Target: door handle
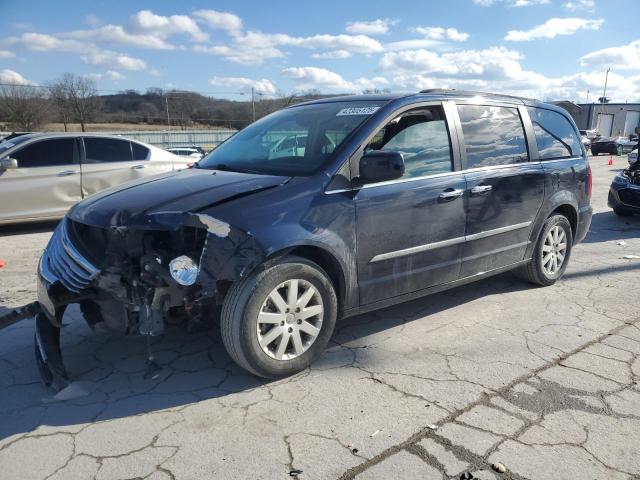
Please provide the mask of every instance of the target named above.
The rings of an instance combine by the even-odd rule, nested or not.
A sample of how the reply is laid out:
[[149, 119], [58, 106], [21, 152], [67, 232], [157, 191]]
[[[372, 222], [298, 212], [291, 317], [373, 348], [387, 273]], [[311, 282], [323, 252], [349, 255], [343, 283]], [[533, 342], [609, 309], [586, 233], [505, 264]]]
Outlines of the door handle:
[[131, 169], [136, 170], [140, 170], [146, 168], [146, 165], [134, 165], [136, 166], [132, 166]]
[[456, 199], [462, 196], [464, 192], [462, 189], [449, 189], [442, 192], [439, 196], [439, 200], [448, 202]]
[[76, 174], [77, 172], [73, 170], [66, 170], [58, 173], [58, 176], [68, 176]]
[[471, 188], [471, 194], [474, 195], [481, 195], [489, 192], [493, 189], [491, 185], [478, 185]]

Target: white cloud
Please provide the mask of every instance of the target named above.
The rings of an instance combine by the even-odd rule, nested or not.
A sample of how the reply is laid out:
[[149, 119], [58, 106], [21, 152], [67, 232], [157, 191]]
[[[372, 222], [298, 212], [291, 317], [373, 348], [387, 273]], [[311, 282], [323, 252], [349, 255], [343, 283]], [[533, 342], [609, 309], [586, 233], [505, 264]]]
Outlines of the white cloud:
[[219, 45], [195, 45], [193, 51], [221, 56], [233, 62], [243, 64], [259, 64], [271, 58], [283, 57], [285, 53], [278, 47], [286, 46], [334, 51], [341, 50], [351, 53], [369, 54], [383, 52], [383, 46], [376, 40], [363, 35], [334, 35], [324, 34], [305, 37], [296, 37], [285, 34], [272, 34], [255, 31], [249, 31], [235, 35], [229, 44]]
[[320, 53], [315, 53], [311, 55], [312, 58], [319, 59], [346, 59], [351, 57], [353, 55], [349, 51], [345, 50], [336, 50]]
[[574, 1], [569, 1], [564, 3], [563, 6], [566, 9], [570, 11], [584, 10], [592, 13], [595, 9], [595, 0], [576, 0]]
[[449, 40], [457, 42], [461, 42], [465, 41], [469, 38], [469, 34], [465, 32], [461, 32], [454, 28], [432, 27], [427, 27], [417, 26], [410, 30], [421, 35], [428, 39], [441, 41], [445, 40]]
[[636, 69], [640, 70], [640, 40], [636, 40], [626, 45], [601, 49], [587, 54], [580, 58], [580, 64], [585, 67], [601, 67], [605, 68], [610, 66], [616, 69]]
[[482, 50], [469, 50], [440, 53], [424, 49], [395, 52], [387, 52], [380, 61], [381, 70], [391, 72], [408, 72], [437, 77], [481, 78], [488, 80], [503, 80], [521, 76], [522, 70], [520, 63], [522, 57], [519, 52], [502, 47], [492, 47]]
[[13, 70], [8, 69], [0, 70], [0, 83], [8, 84], [21, 85], [33, 85], [36, 84], [32, 81], [27, 79], [17, 72]]
[[523, 7], [540, 5], [549, 4], [551, 0], [472, 0], [475, 4], [486, 7], [492, 6], [495, 4], [504, 4], [509, 7]]
[[4, 50], [0, 49], [0, 59], [5, 58], [11, 58], [15, 56], [16, 55], [12, 52], [8, 50]]
[[92, 65], [104, 65], [109, 67], [135, 71], [146, 69], [146, 63], [142, 60], [125, 54], [104, 50], [97, 50], [95, 51], [86, 53], [80, 57], [83, 62]]
[[275, 47], [269, 46], [253, 47], [237, 44], [233, 45], [216, 45], [212, 46], [202, 45], [197, 45], [192, 49], [196, 52], [220, 56], [232, 62], [245, 65], [260, 64], [267, 60], [275, 58], [284, 57], [284, 53]]
[[348, 22], [345, 29], [348, 33], [353, 34], [376, 35], [381, 35], [389, 32], [390, 27], [398, 23], [398, 20], [386, 19], [377, 19], [372, 21], [362, 21]]
[[193, 12], [193, 15], [212, 29], [218, 29], [225, 30], [231, 33], [236, 33], [241, 31], [243, 27], [243, 23], [241, 18], [233, 13], [216, 11], [217, 10], [200, 10]]
[[271, 81], [267, 79], [263, 79], [255, 80], [244, 77], [214, 77], [208, 80], [210, 85], [228, 87], [237, 89], [243, 92], [250, 92], [252, 87], [253, 88], [260, 93], [271, 96], [277, 93], [276, 85]]
[[571, 35], [575, 34], [580, 30], [598, 30], [605, 21], [602, 19], [563, 18], [551, 18], [543, 24], [538, 25], [527, 31], [522, 31], [512, 30], [507, 33], [504, 40], [511, 41], [528, 41], [541, 38], [555, 38], [556, 36]]
[[[397, 52], [387, 52], [380, 61], [380, 69], [392, 76], [391, 80], [396, 89], [412, 91], [428, 88], [452, 88], [504, 93], [550, 100], [566, 99], [583, 100], [586, 90], [599, 91], [604, 83], [604, 72], [583, 72], [557, 77], [547, 77], [539, 73], [526, 70], [522, 65], [523, 56], [518, 52], [504, 47], [491, 47], [486, 49], [438, 53], [427, 50], [420, 50]], [[623, 76], [612, 71], [609, 76], [608, 96], [619, 101], [627, 101], [640, 100], [640, 76]]]
[[112, 44], [131, 46], [139, 48], [169, 50], [175, 49], [175, 47], [167, 42], [162, 38], [155, 35], [143, 33], [132, 33], [126, 30], [121, 25], [107, 25], [89, 30], [79, 30], [57, 34], [61, 38], [65, 38], [88, 42]]
[[281, 71], [284, 75], [294, 80], [299, 88], [304, 89], [318, 89], [323, 90], [338, 91], [342, 93], [357, 92], [359, 93], [363, 91], [377, 88], [381, 86], [385, 86], [389, 84], [388, 80], [383, 77], [375, 77], [370, 79], [364, 78], [360, 78], [352, 82], [345, 80], [342, 76], [335, 72], [322, 68], [310, 66], [306, 67], [297, 67], [287, 68]]
[[17, 37], [10, 37], [4, 42], [8, 45], [20, 46], [27, 49], [35, 51], [54, 51], [52, 50], [71, 52], [79, 52], [86, 51], [88, 47], [86, 44], [75, 40], [61, 39], [51, 35], [36, 33], [32, 32], [24, 33]]
[[103, 73], [90, 73], [83, 76], [92, 80], [99, 81], [104, 79], [116, 82], [125, 79], [125, 76], [118, 72], [113, 70], [109, 70]]
[[149, 10], [142, 10], [131, 16], [131, 27], [133, 31], [148, 34], [162, 38], [166, 38], [173, 34], [189, 34], [194, 41], [205, 42], [209, 40], [209, 35], [201, 31], [196, 21], [189, 17], [184, 15], [179, 15], [163, 16], [155, 14]]

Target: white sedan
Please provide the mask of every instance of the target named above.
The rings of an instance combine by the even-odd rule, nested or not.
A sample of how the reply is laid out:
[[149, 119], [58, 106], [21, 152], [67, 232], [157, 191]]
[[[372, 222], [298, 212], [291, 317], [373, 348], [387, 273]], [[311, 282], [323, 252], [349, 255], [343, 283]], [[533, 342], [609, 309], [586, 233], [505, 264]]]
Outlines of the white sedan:
[[136, 179], [186, 167], [192, 160], [188, 157], [179, 157], [159, 148], [123, 137], [85, 133], [64, 134], [48, 133], [36, 133], [22, 135], [0, 143], [0, 224], [56, 219], [63, 217], [67, 210], [77, 202], [99, 191]]

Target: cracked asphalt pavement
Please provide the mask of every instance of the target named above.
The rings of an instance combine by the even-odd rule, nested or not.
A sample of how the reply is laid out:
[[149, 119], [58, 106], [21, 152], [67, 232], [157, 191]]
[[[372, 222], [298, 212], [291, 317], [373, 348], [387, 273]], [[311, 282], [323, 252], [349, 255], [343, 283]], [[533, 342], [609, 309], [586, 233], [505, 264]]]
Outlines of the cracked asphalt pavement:
[[[575, 248], [566, 276], [553, 287], [535, 288], [507, 274], [339, 323], [328, 351], [310, 369], [290, 378], [266, 383], [238, 369], [224, 352], [218, 332], [190, 334], [175, 327], [153, 345], [161, 371], [156, 379], [144, 379], [146, 340], [90, 331], [73, 306], [66, 315], [62, 349], [73, 384], [55, 397], [41, 386], [34, 360], [32, 318], [0, 331], [0, 477], [10, 479], [286, 479], [453, 479], [640, 479], [640, 308], [639, 289], [640, 217], [618, 218], [605, 206], [608, 188], [615, 171], [626, 162], [622, 157], [607, 167], [608, 156], [590, 159], [594, 173], [594, 221], [586, 241]], [[0, 229], [0, 256], [7, 264], [0, 271], [0, 312], [34, 300], [36, 261], [51, 232], [51, 224]]]

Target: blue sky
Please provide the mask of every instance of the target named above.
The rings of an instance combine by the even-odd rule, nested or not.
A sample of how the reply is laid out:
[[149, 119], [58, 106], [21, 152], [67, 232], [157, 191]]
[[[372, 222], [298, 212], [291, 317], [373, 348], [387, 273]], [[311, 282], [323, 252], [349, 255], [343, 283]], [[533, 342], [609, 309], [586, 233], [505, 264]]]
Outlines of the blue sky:
[[584, 102], [589, 89], [591, 99], [601, 95], [605, 70], [610, 67], [608, 95], [615, 101], [640, 101], [640, 29], [637, 0], [536, 0], [360, 1], [197, 1], [58, 1], [0, 0], [2, 15], [0, 42], [0, 82], [43, 84], [67, 72], [90, 76], [102, 91], [155, 87], [186, 89], [238, 99], [252, 87], [266, 95], [283, 95], [315, 89], [329, 93], [384, 89], [407, 92], [432, 87], [461, 88], [527, 95], [544, 99], [567, 98]]

